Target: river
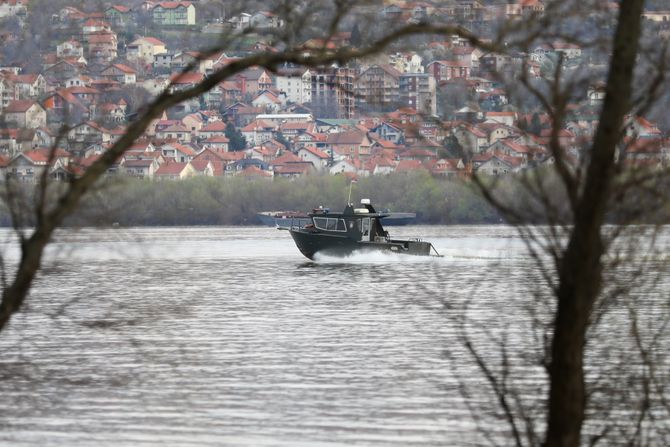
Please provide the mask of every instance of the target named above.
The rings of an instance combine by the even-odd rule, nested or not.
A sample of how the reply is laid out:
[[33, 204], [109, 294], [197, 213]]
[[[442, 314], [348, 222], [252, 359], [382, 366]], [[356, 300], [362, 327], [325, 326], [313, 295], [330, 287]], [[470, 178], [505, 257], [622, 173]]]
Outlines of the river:
[[[486, 382], [462, 347], [454, 303], [469, 303], [473, 319], [493, 330], [508, 327], [509, 319], [523, 311], [525, 298], [536, 289], [535, 265], [515, 229], [502, 226], [417, 226], [392, 228], [392, 236], [421, 236], [433, 242], [443, 258], [404, 257], [395, 255], [357, 255], [344, 259], [322, 257], [313, 262], [301, 256], [287, 232], [263, 227], [150, 228], [61, 231], [48, 251], [46, 266], [24, 308], [0, 337], [0, 428], [0, 445], [25, 446], [128, 446], [159, 445], [200, 446], [417, 446], [478, 445], [485, 442], [458, 385], [486, 388]], [[522, 380], [542, 391], [544, 376], [538, 368], [524, 368]], [[505, 339], [511, 348], [523, 348], [527, 342], [518, 330]], [[7, 248], [5, 255], [10, 261], [17, 253]]]

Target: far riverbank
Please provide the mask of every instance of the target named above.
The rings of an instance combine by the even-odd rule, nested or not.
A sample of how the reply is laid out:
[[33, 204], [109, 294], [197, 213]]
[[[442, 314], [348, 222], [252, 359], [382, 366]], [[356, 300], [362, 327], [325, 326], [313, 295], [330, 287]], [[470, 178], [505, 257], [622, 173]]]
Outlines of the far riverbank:
[[[324, 175], [292, 179], [263, 180], [238, 177], [211, 178], [201, 177], [178, 181], [153, 181], [119, 177], [110, 177], [89, 196], [74, 216], [68, 219], [68, 226], [182, 226], [205, 225], [260, 225], [255, 213], [272, 210], [286, 210], [307, 211], [319, 206], [340, 210], [345, 206], [349, 190], [349, 180], [343, 176], [328, 176]], [[453, 225], [472, 224], [495, 224], [503, 222], [502, 216], [482, 198], [468, 179], [435, 178], [425, 172], [361, 178], [352, 187], [352, 202], [357, 203], [363, 198], [370, 198], [377, 209], [387, 209], [391, 211], [417, 213], [417, 224]], [[511, 176], [493, 184], [496, 194], [503, 196], [516, 207], [528, 208], [529, 201], [524, 198], [523, 187]], [[0, 217], [0, 225], [10, 226], [9, 214], [5, 211]], [[33, 203], [29, 198], [25, 203]]]

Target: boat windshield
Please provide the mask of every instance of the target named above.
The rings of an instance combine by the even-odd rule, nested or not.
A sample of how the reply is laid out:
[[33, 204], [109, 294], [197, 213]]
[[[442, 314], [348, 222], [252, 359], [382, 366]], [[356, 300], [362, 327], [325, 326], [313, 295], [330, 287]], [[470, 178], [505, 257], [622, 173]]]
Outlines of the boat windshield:
[[331, 231], [346, 231], [346, 227], [345, 223], [343, 219], [331, 218], [318, 217], [314, 217], [313, 219], [315, 227], [319, 229]]

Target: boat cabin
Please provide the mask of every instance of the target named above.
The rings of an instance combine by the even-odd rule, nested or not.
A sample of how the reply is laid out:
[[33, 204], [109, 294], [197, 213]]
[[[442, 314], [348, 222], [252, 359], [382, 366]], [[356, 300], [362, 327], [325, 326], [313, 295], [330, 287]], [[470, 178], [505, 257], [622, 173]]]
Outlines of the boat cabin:
[[350, 204], [347, 205], [342, 213], [331, 213], [329, 209], [316, 209], [309, 215], [312, 219], [312, 228], [324, 233], [329, 233], [340, 236], [345, 235], [352, 240], [366, 242], [379, 242], [388, 240], [388, 233], [382, 226], [381, 219], [389, 215], [385, 213], [378, 213], [371, 204], [369, 199], [363, 199], [361, 202], [362, 208], [355, 208]]

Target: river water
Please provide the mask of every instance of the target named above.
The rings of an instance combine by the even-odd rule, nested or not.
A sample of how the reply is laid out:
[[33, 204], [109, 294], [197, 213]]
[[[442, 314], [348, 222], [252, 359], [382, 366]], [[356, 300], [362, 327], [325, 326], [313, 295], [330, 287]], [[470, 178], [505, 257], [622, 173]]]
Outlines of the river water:
[[[151, 445], [208, 446], [407, 446], [480, 445], [484, 440], [459, 385], [486, 388], [485, 381], [463, 348], [452, 304], [469, 302], [472, 318], [492, 330], [508, 324], [523, 308], [523, 298], [535, 289], [534, 263], [514, 229], [500, 226], [390, 228], [393, 236], [421, 236], [433, 242], [443, 258], [404, 257], [395, 255], [355, 255], [346, 259], [324, 258], [310, 261], [300, 255], [287, 232], [263, 227], [213, 227], [88, 230], [61, 233], [49, 249], [45, 269], [32, 291], [27, 305], [0, 337], [0, 445], [134, 446]], [[525, 368], [521, 377], [537, 390], [544, 390], [541, 369]], [[528, 341], [512, 332], [507, 341], [510, 347], [523, 347]], [[4, 255], [10, 260], [17, 255], [9, 248]]]

